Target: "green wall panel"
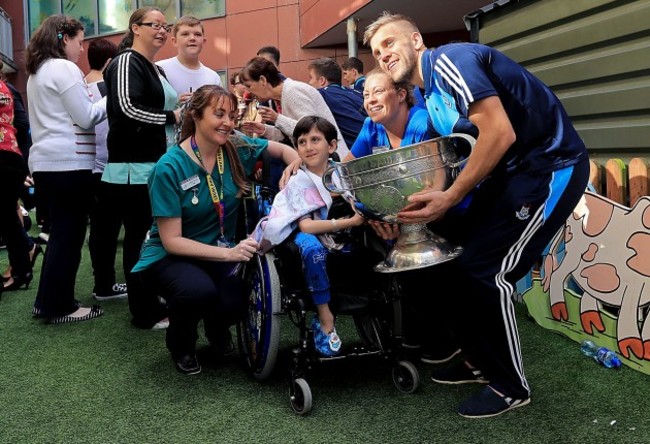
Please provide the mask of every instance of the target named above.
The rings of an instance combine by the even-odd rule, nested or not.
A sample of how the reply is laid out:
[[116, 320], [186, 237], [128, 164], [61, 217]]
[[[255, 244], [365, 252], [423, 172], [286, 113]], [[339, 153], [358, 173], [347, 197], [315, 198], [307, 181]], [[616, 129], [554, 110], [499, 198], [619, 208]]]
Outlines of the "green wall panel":
[[554, 90], [563, 103], [591, 153], [596, 157], [641, 155], [650, 158], [650, 0], [513, 0], [506, 4], [498, 6], [473, 18], [480, 42], [499, 49], [526, 67]]

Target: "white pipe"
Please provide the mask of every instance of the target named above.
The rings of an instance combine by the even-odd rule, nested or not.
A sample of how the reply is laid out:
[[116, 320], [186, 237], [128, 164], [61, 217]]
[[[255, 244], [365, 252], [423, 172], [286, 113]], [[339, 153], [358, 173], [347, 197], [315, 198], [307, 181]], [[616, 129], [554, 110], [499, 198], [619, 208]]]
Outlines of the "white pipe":
[[348, 50], [348, 57], [358, 57], [357, 27], [357, 19], [353, 18], [349, 18], [347, 21]]

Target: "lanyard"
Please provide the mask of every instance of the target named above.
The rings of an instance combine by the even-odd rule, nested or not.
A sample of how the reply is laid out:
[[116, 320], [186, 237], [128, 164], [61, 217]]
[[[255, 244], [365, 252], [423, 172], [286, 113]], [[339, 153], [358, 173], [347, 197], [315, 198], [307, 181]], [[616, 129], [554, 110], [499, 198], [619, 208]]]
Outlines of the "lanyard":
[[195, 155], [199, 161], [206, 175], [206, 179], [210, 195], [220, 222], [220, 233], [222, 238], [224, 238], [224, 230], [225, 208], [223, 201], [224, 191], [223, 182], [224, 164], [223, 149], [219, 149], [217, 155], [217, 163], [221, 186], [221, 193], [219, 194], [210, 173], [208, 172], [203, 163], [202, 158], [195, 140], [194, 136], [191, 136], [190, 141], [191, 147]]

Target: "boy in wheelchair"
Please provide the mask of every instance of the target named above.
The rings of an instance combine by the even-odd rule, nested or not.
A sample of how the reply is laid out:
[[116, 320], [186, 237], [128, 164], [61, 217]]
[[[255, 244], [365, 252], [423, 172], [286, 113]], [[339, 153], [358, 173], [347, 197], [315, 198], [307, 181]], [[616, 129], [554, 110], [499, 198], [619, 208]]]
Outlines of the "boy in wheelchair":
[[315, 116], [307, 116], [299, 120], [295, 127], [293, 134], [298, 154], [302, 161], [301, 171], [290, 179], [287, 185], [275, 198], [270, 214], [260, 222], [255, 238], [259, 238], [262, 252], [279, 244], [291, 236], [300, 253], [305, 280], [317, 312], [312, 321], [311, 326], [316, 351], [326, 357], [336, 356], [340, 351], [342, 343], [336, 331], [334, 316], [330, 308], [330, 283], [327, 272], [327, 257], [332, 252], [344, 254], [352, 252], [353, 242], [344, 232], [364, 224], [365, 219], [352, 211], [350, 217], [337, 219], [332, 217], [333, 199], [322, 183], [322, 177], [328, 165], [330, 155], [335, 152], [337, 145], [337, 130], [328, 120]]

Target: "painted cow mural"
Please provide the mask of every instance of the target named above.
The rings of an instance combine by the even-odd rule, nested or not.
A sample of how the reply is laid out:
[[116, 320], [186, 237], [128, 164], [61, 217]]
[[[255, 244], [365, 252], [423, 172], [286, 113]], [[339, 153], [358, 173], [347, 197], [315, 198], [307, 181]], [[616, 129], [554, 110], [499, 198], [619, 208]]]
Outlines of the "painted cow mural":
[[[567, 322], [568, 316], [565, 295], [565, 283], [570, 276], [583, 291], [580, 302], [580, 322], [585, 333], [603, 332], [605, 328], [601, 317], [603, 304], [610, 310], [617, 310], [616, 339], [620, 353], [628, 359], [633, 355], [640, 360], [650, 361], [650, 321], [647, 311], [650, 301], [650, 196], [641, 197], [631, 210], [595, 193], [587, 192], [551, 244], [543, 265], [544, 276], [542, 282], [543, 290], [549, 294], [551, 313], [555, 320]], [[564, 256], [558, 261], [557, 248], [564, 243]]]

